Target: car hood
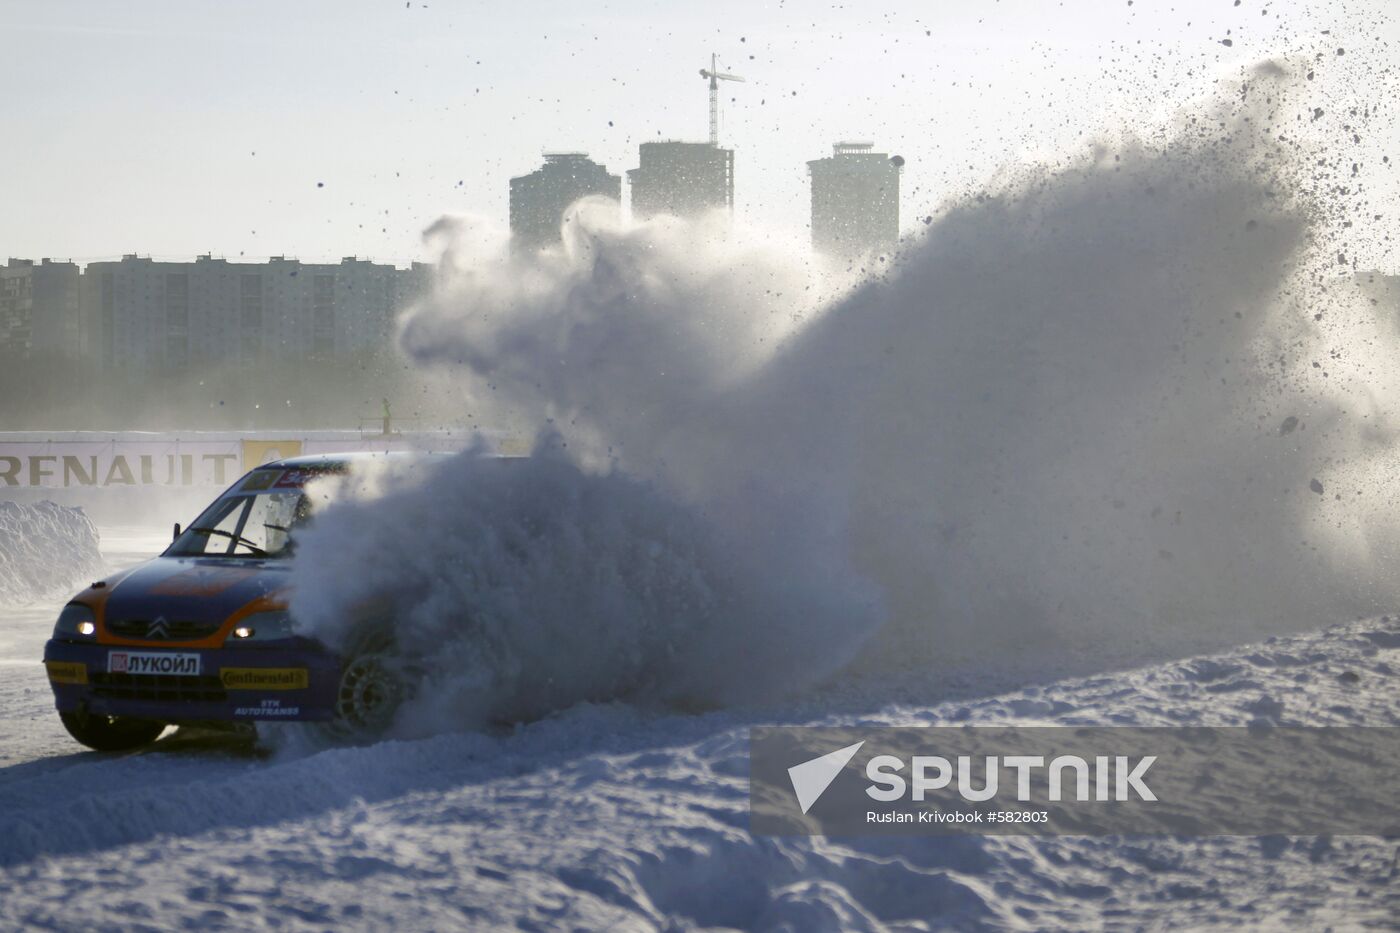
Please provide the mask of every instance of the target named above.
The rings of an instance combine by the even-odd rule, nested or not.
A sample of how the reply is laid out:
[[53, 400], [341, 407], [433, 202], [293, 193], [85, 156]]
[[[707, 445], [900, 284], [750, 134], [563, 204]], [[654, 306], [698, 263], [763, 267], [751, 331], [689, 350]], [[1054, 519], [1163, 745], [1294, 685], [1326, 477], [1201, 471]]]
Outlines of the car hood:
[[287, 588], [289, 575], [286, 561], [262, 561], [180, 557], [158, 557], [138, 566], [112, 585], [105, 599], [104, 616], [105, 620], [154, 619], [163, 616], [168, 619], [195, 622], [221, 623], [233, 613], [255, 601], [273, 597]]

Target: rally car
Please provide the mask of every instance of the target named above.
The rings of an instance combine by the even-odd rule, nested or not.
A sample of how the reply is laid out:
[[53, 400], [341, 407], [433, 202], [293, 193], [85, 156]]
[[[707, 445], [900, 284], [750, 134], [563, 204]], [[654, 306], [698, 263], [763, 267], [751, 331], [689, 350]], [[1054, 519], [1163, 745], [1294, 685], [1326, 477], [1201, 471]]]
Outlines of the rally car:
[[173, 542], [159, 557], [94, 583], [64, 606], [43, 656], [61, 720], [71, 736], [90, 748], [105, 751], [128, 750], [154, 741], [168, 725], [311, 720], [326, 734], [351, 739], [373, 736], [385, 730], [406, 694], [403, 675], [391, 658], [393, 631], [382, 614], [368, 606], [340, 654], [296, 630], [287, 611], [289, 561], [297, 527], [309, 519], [312, 505], [304, 487], [316, 477], [346, 472], [358, 454], [288, 458], [256, 468], [238, 480], [185, 529], [176, 526]]

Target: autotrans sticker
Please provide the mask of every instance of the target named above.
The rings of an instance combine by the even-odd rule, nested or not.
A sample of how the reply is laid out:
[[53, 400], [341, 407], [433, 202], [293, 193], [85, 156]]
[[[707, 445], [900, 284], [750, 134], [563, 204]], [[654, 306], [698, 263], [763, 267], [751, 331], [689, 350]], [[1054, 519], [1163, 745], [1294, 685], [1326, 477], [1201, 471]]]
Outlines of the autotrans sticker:
[[88, 682], [86, 665], [80, 662], [50, 661], [45, 661], [48, 677], [52, 683], [84, 684]]
[[262, 690], [305, 689], [309, 684], [309, 674], [307, 668], [220, 668], [220, 683], [227, 689]]
[[300, 715], [300, 706], [282, 706], [279, 699], [263, 699], [258, 706], [235, 707], [234, 716], [264, 718], [295, 717]]
[[108, 655], [108, 672], [136, 675], [179, 676], [199, 675], [201, 671], [201, 655], [196, 653], [111, 651]]

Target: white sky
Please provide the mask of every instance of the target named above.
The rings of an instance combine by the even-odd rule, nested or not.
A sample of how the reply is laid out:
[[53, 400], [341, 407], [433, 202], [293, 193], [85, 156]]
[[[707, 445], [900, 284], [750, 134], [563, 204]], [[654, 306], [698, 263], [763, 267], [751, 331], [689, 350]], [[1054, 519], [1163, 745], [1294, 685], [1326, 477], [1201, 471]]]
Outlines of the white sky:
[[[1320, 2], [1205, 0], [845, 2], [469, 2], [382, 0], [178, 0], [118, 3], [71, 0], [0, 0], [0, 256], [106, 259], [128, 251], [178, 259], [204, 252], [250, 260], [280, 253], [313, 261], [355, 254], [398, 263], [429, 258], [419, 232], [442, 213], [472, 211], [505, 223], [508, 178], [537, 168], [542, 149], [583, 149], [619, 174], [636, 164], [636, 143], [654, 138], [706, 138], [707, 84], [697, 73], [714, 51], [749, 83], [726, 85], [722, 142], [736, 147], [736, 206], [741, 219], [785, 236], [805, 237], [808, 207], [805, 160], [825, 156], [836, 139], [861, 138], [906, 157], [902, 221], [910, 228], [950, 193], [1022, 158], [1057, 159], [1082, 151], [1099, 128], [1125, 119], [1147, 127], [1207, 88], [1213, 77], [1266, 55], [1346, 45], [1350, 84], [1370, 106], [1387, 107], [1400, 79], [1400, 37], [1391, 0]], [[1387, 139], [1367, 140], [1362, 180], [1394, 201], [1400, 125], [1391, 120]]]

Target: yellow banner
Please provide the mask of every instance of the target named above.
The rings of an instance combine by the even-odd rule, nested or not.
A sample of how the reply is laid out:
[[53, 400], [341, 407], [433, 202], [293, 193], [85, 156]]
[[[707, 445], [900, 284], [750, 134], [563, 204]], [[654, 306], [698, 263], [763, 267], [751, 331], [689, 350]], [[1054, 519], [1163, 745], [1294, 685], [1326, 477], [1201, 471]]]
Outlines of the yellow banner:
[[245, 471], [273, 461], [303, 455], [303, 445], [301, 440], [288, 439], [280, 440], [263, 440], [244, 439], [242, 443], [242, 464]]

